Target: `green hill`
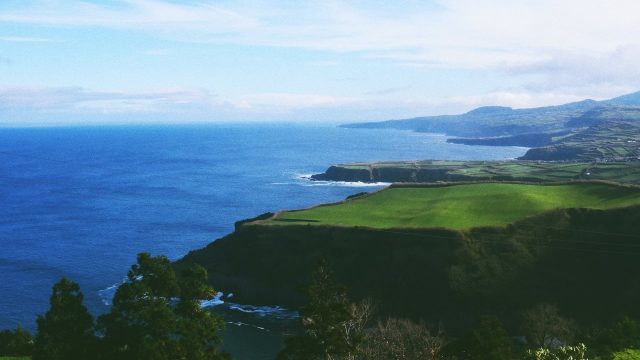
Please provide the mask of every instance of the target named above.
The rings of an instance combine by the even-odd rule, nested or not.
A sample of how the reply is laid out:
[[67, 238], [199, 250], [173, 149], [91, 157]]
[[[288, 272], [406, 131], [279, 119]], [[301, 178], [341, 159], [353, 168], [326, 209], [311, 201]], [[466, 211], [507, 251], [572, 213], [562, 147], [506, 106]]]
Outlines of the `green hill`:
[[382, 128], [412, 130], [422, 132], [431, 132], [444, 133], [451, 136], [480, 137], [510, 136], [524, 134], [556, 132], [582, 126], [594, 121], [591, 117], [599, 119], [628, 120], [639, 121], [640, 92], [638, 92], [603, 101], [586, 100], [562, 105], [535, 108], [513, 109], [508, 107], [494, 106], [481, 107], [463, 114], [419, 117], [415, 118], [362, 123], [345, 124], [344, 127], [357, 128]]
[[[636, 160], [640, 157], [640, 122], [634, 121], [610, 120], [598, 120], [595, 124], [579, 132], [553, 140], [548, 146], [530, 149], [521, 159], [526, 160], [580, 160], [584, 161], [597, 160], [627, 160], [631, 159]], [[636, 113], [640, 115], [640, 109], [636, 109]], [[625, 117], [619, 114], [620, 119]]]
[[324, 173], [312, 175], [311, 180], [328, 181], [428, 183], [441, 182], [503, 181], [550, 182], [562, 182], [578, 180], [599, 180], [626, 183], [640, 184], [640, 161], [604, 161], [560, 162], [516, 160], [498, 161], [449, 161], [425, 160], [423, 161], [406, 161], [340, 164], [329, 167]]
[[604, 101], [587, 100], [563, 105], [524, 109], [516, 109], [494, 106], [478, 108], [463, 114], [434, 116], [378, 122], [347, 124], [342, 126], [353, 128], [386, 128], [441, 133], [456, 137], [447, 139], [447, 142], [470, 145], [505, 146], [515, 146], [534, 147], [521, 159], [528, 160], [579, 160], [583, 161], [637, 159], [640, 155], [640, 92], [630, 94]]
[[597, 102], [590, 99], [580, 102], [557, 106], [525, 109], [516, 109], [494, 106], [478, 108], [463, 114], [432, 116], [376, 122], [345, 124], [344, 127], [355, 128], [380, 128], [410, 130], [421, 132], [443, 133], [453, 136], [504, 136], [517, 134], [556, 131], [564, 128], [564, 123], [576, 117], [580, 116], [585, 112], [601, 105]]
[[320, 206], [305, 210], [283, 212], [273, 219], [264, 223], [271, 225], [289, 225], [294, 223], [316, 225], [361, 226], [380, 228], [417, 227], [439, 227], [461, 229], [483, 226], [502, 226], [542, 212], [557, 208], [581, 208], [606, 209], [640, 204], [640, 189], [632, 187], [624, 187], [600, 183], [577, 183], [545, 186], [525, 184], [492, 183], [444, 186], [414, 187], [394, 187], [363, 197], [328, 206]]
[[[278, 305], [295, 308], [306, 301], [296, 289], [307, 281], [311, 270], [321, 257], [327, 259], [340, 281], [346, 285], [353, 300], [369, 297], [377, 301], [380, 317], [389, 315], [442, 324], [451, 333], [465, 328], [477, 317], [487, 313], [496, 314], [515, 331], [523, 310], [541, 302], [558, 304], [561, 312], [583, 324], [605, 324], [623, 315], [640, 316], [640, 236], [637, 232], [640, 221], [640, 203], [637, 188], [596, 183], [561, 185], [484, 184], [418, 188], [394, 188], [369, 196], [346, 201], [342, 204], [284, 213], [276, 217], [286, 221], [273, 221], [273, 213], [237, 223], [235, 232], [187, 255], [175, 264], [179, 268], [196, 262], [209, 270], [211, 283], [218, 289], [234, 293], [234, 301], [257, 305]], [[408, 221], [419, 208], [427, 212], [433, 207], [443, 214], [440, 224], [451, 226], [434, 228], [397, 225]], [[447, 203], [461, 211], [466, 201], [472, 202], [466, 221], [456, 219], [455, 211], [449, 211]], [[394, 219], [379, 225], [375, 207]], [[364, 221], [367, 226], [344, 225], [342, 217], [352, 221]], [[422, 227], [434, 221], [425, 216], [420, 221]], [[341, 217], [335, 214], [346, 209], [356, 209]], [[391, 210], [405, 208], [407, 213]], [[428, 201], [442, 200], [438, 205]]]

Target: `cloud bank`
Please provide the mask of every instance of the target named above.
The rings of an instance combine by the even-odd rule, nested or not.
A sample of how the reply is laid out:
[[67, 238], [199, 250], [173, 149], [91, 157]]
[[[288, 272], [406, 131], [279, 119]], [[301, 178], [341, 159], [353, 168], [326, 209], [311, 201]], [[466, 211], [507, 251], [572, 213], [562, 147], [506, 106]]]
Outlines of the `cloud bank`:
[[[355, 54], [365, 61], [386, 60], [399, 66], [495, 73], [515, 83], [476, 95], [422, 99], [418, 97], [400, 97], [406, 86], [370, 90], [345, 96], [294, 91], [267, 91], [256, 93], [247, 88], [241, 96], [211, 95], [212, 90], [194, 89], [174, 89], [146, 92], [120, 90], [112, 92], [78, 88], [0, 89], [0, 111], [28, 107], [40, 110], [159, 112], [188, 105], [199, 111], [219, 110], [233, 118], [263, 113], [277, 115], [322, 109], [338, 109], [351, 117], [358, 111], [367, 116], [382, 118], [395, 113], [399, 116], [444, 111], [457, 112], [474, 105], [496, 104], [523, 107], [560, 103], [588, 97], [605, 98], [640, 89], [640, 26], [637, 0], [511, 0], [446, 0], [424, 1], [410, 0], [401, 3], [349, 1], [295, 2], [265, 1], [192, 1], [180, 2], [155, 0], [64, 1], [31, 0], [0, 10], [0, 23], [71, 29], [106, 29], [110, 31], [136, 32], [173, 42], [201, 44], [272, 47], [338, 54]], [[0, 42], [49, 42], [47, 37], [0, 34]], [[146, 50], [149, 55], [160, 56], [167, 54], [165, 49]], [[0, 64], [9, 62], [0, 57]]]

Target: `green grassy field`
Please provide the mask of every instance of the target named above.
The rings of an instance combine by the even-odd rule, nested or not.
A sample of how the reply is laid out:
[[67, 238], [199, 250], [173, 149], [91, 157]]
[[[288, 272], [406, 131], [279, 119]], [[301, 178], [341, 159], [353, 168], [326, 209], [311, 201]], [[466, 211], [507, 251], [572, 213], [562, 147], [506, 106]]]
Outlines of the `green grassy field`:
[[497, 183], [480, 183], [435, 187], [392, 187], [366, 197], [349, 200], [339, 204], [321, 206], [305, 210], [281, 212], [275, 219], [267, 221], [268, 225], [302, 224], [319, 225], [365, 226], [377, 228], [416, 227], [442, 227], [460, 229], [491, 225], [505, 225], [526, 217], [556, 208], [582, 208], [605, 209], [640, 204], [640, 189], [600, 183], [580, 183], [556, 185], [540, 185]]
[[426, 160], [424, 161], [407, 161], [340, 164], [331, 167], [339, 169], [342, 175], [349, 174], [353, 175], [351, 179], [345, 179], [330, 176], [319, 180], [348, 181], [401, 182], [433, 182], [442, 181], [449, 182], [464, 181], [502, 181], [509, 180], [533, 182], [563, 182], [575, 180], [600, 180], [624, 183], [631, 183], [640, 184], [640, 161], [568, 162], [520, 161], [516, 160], [498, 161], [450, 161]]

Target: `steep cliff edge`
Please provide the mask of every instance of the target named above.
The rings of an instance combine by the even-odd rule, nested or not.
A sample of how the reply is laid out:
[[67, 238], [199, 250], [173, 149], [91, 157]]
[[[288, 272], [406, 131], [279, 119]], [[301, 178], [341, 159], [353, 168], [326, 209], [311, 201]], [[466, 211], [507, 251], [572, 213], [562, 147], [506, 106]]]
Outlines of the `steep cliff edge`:
[[[545, 161], [535, 160], [485, 161], [422, 161], [384, 162], [361, 164], [345, 164], [332, 166], [324, 173], [311, 176], [311, 180], [336, 181], [389, 182], [421, 183], [442, 182], [501, 181], [551, 182], [581, 180], [602, 180], [633, 183], [640, 183], [640, 161], [634, 160], [629, 160], [625, 157], [617, 161]], [[568, 156], [572, 157], [581, 151], [568, 147], [551, 147], [545, 148], [531, 149], [528, 154], [546, 160], [557, 160]], [[367, 168], [366, 172], [360, 169]]]
[[398, 228], [392, 229], [377, 229], [352, 227], [300, 225], [272, 226], [253, 221], [239, 222], [235, 232], [199, 250], [193, 251], [175, 264], [179, 268], [193, 262], [206, 266], [214, 287], [235, 293], [236, 301], [258, 305], [282, 305], [295, 308], [304, 302], [297, 290], [298, 286], [306, 282], [309, 273], [320, 258], [326, 258], [355, 301], [369, 296], [378, 302], [381, 315], [403, 316], [432, 322], [441, 321], [449, 328], [463, 326], [474, 317], [487, 312], [499, 314], [515, 323], [522, 310], [539, 302], [555, 302], [567, 314], [582, 322], [607, 321], [620, 314], [639, 315], [640, 285], [636, 280], [640, 275], [640, 244], [636, 227], [640, 220], [640, 206], [609, 210], [558, 209], [525, 219], [505, 227], [485, 227], [466, 230]]

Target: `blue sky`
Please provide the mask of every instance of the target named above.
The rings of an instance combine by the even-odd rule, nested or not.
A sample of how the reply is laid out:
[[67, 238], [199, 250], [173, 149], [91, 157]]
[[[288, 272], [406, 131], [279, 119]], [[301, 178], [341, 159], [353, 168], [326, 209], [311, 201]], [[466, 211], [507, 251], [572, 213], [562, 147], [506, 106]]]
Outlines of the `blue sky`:
[[339, 1], [228, 1], [106, 0], [100, 1], [6, 0], [0, 1], [0, 126], [109, 123], [269, 121], [301, 121], [323, 123], [376, 120], [445, 113], [460, 113], [484, 104], [526, 107], [556, 104], [588, 98], [602, 99], [640, 90], [640, 23], [637, 19], [640, 7], [636, 0], [539, 0]]

